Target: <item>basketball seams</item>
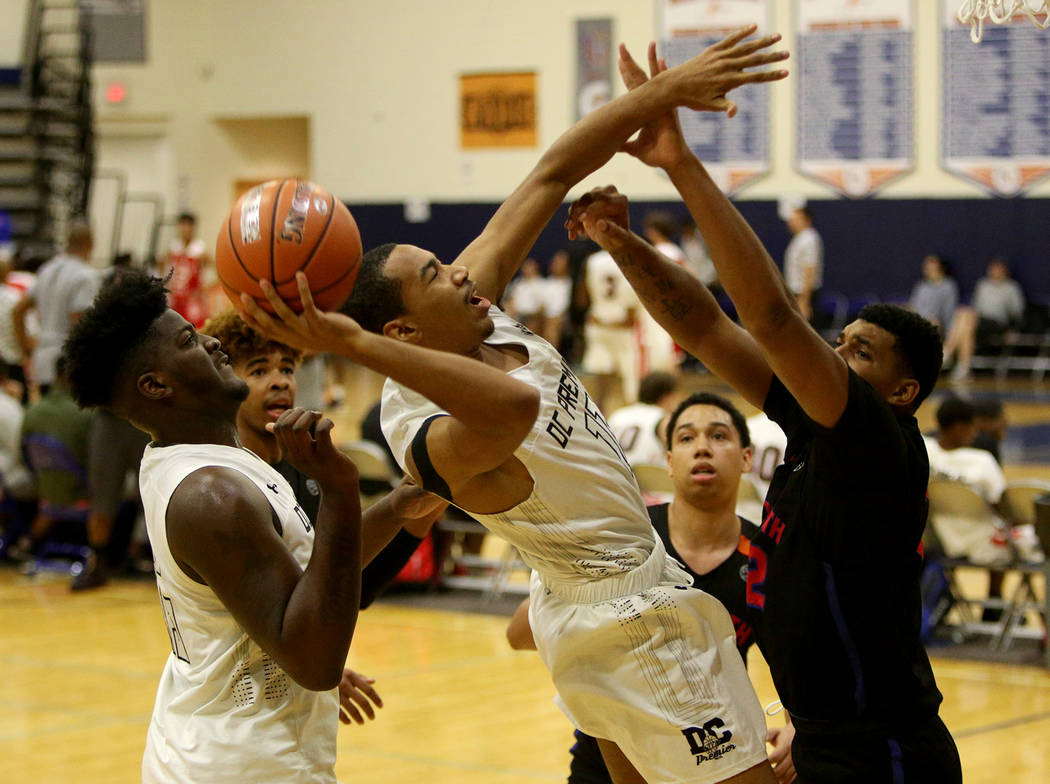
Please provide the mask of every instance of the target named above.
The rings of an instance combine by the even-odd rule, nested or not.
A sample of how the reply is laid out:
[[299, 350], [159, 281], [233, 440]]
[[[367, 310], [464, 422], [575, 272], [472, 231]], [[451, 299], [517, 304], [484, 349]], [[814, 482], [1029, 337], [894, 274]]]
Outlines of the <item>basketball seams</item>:
[[[249, 279], [256, 280], [254, 272], [247, 267], [242, 260], [232, 233], [232, 222], [233, 216], [231, 212], [227, 222], [227, 230], [231, 248], [235, 258]], [[219, 276], [221, 281], [221, 274]]]
[[282, 179], [277, 189], [273, 202], [273, 211], [271, 220], [270, 235], [270, 281], [276, 287], [275, 263], [276, 251], [275, 245], [276, 243], [275, 229], [281, 194], [288, 179]]
[[[280, 285], [294, 280], [296, 272], [301, 271], [305, 273], [308, 266], [319, 248], [325, 237], [335, 215], [335, 197], [331, 194], [327, 194], [331, 199], [326, 222], [319, 235], [313, 247], [300, 266], [290, 277], [279, 282], [275, 281], [275, 285]], [[311, 202], [313, 197], [311, 193]]]

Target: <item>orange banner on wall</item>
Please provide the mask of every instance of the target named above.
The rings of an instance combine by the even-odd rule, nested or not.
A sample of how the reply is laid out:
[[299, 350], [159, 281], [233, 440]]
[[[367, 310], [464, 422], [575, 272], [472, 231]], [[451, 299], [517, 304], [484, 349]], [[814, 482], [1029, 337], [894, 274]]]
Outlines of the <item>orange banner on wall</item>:
[[536, 116], [536, 74], [532, 72], [460, 75], [461, 123], [461, 147], [465, 149], [492, 147], [535, 147], [537, 143]]

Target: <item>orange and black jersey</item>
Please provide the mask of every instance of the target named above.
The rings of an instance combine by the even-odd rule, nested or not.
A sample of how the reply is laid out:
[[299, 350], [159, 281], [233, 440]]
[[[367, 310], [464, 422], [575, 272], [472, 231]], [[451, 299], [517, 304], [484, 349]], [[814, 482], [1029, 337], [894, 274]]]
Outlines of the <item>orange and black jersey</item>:
[[720, 601], [730, 614], [736, 633], [737, 647], [746, 665], [747, 651], [755, 641], [753, 630], [747, 618], [745, 596], [750, 540], [758, 530], [757, 526], [744, 518], [740, 518], [741, 532], [737, 549], [717, 567], [704, 575], [698, 575], [675, 549], [669, 533], [668, 503], [647, 507], [653, 525], [664, 544], [668, 554], [680, 562], [693, 579], [693, 586], [709, 594]]

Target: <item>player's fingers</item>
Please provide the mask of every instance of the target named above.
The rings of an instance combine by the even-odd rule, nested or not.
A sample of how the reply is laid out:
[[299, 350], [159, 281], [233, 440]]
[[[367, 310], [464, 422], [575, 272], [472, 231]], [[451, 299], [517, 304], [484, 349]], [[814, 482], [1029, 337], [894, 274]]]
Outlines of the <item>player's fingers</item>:
[[660, 73], [659, 60], [656, 53], [656, 41], [650, 41], [647, 52], [648, 57], [650, 77], [654, 77]]
[[721, 41], [711, 46], [710, 49], [719, 50], [724, 50], [731, 49], [744, 39], [753, 33], [757, 30], [757, 25], [751, 24], [744, 27], [737, 29]]
[[375, 712], [372, 705], [363, 693], [358, 689], [353, 689], [348, 694], [349, 698], [358, 705], [360, 709], [370, 720], [374, 720], [375, 716]]
[[286, 303], [278, 294], [271, 282], [264, 279], [259, 279], [258, 283], [271, 307], [272, 307], [277, 318], [289, 326], [294, 327], [297, 321], [297, 316]]
[[772, 70], [745, 72], [739, 74], [734, 87], [749, 83], [766, 82], [782, 80], [789, 75], [789, 71], [785, 69]]
[[374, 679], [369, 679], [364, 683], [358, 683], [358, 689], [363, 693], [378, 707], [383, 707], [383, 703], [382, 699], [376, 690], [372, 685], [374, 683]]
[[351, 722], [350, 716], [346, 713], [344, 709], [340, 705], [339, 714], [339, 721], [344, 724], [349, 725]]
[[769, 47], [781, 40], [782, 36], [778, 33], [773, 33], [753, 40], [743, 41], [734, 47], [730, 55], [735, 58], [747, 55]]
[[745, 57], [735, 58], [726, 62], [732, 67], [736, 69], [744, 69], [757, 67], [789, 59], [790, 53], [786, 50], [781, 50], [772, 52], [766, 51], [758, 52]]
[[319, 314], [314, 302], [311, 291], [309, 287], [309, 281], [305, 273], [300, 270], [295, 274], [296, 281], [301, 304], [303, 308], [302, 315], [308, 322], [312, 322], [316, 320]]
[[[341, 697], [341, 708], [353, 722], [363, 726], [364, 723], [364, 719], [356, 708], [347, 697], [344, 693]], [[348, 720], [346, 723], [350, 723]]]
[[622, 80], [628, 89], [633, 89], [648, 80], [647, 79], [644, 72], [636, 62], [631, 55], [625, 44], [620, 43], [618, 65]]

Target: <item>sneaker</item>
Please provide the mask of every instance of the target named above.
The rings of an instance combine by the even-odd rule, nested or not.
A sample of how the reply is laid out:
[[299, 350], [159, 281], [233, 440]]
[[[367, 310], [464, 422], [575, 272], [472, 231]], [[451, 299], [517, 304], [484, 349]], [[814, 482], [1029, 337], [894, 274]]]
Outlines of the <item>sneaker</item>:
[[92, 559], [79, 574], [74, 577], [71, 586], [71, 590], [75, 592], [90, 590], [104, 586], [108, 583], [108, 576], [105, 568]]

